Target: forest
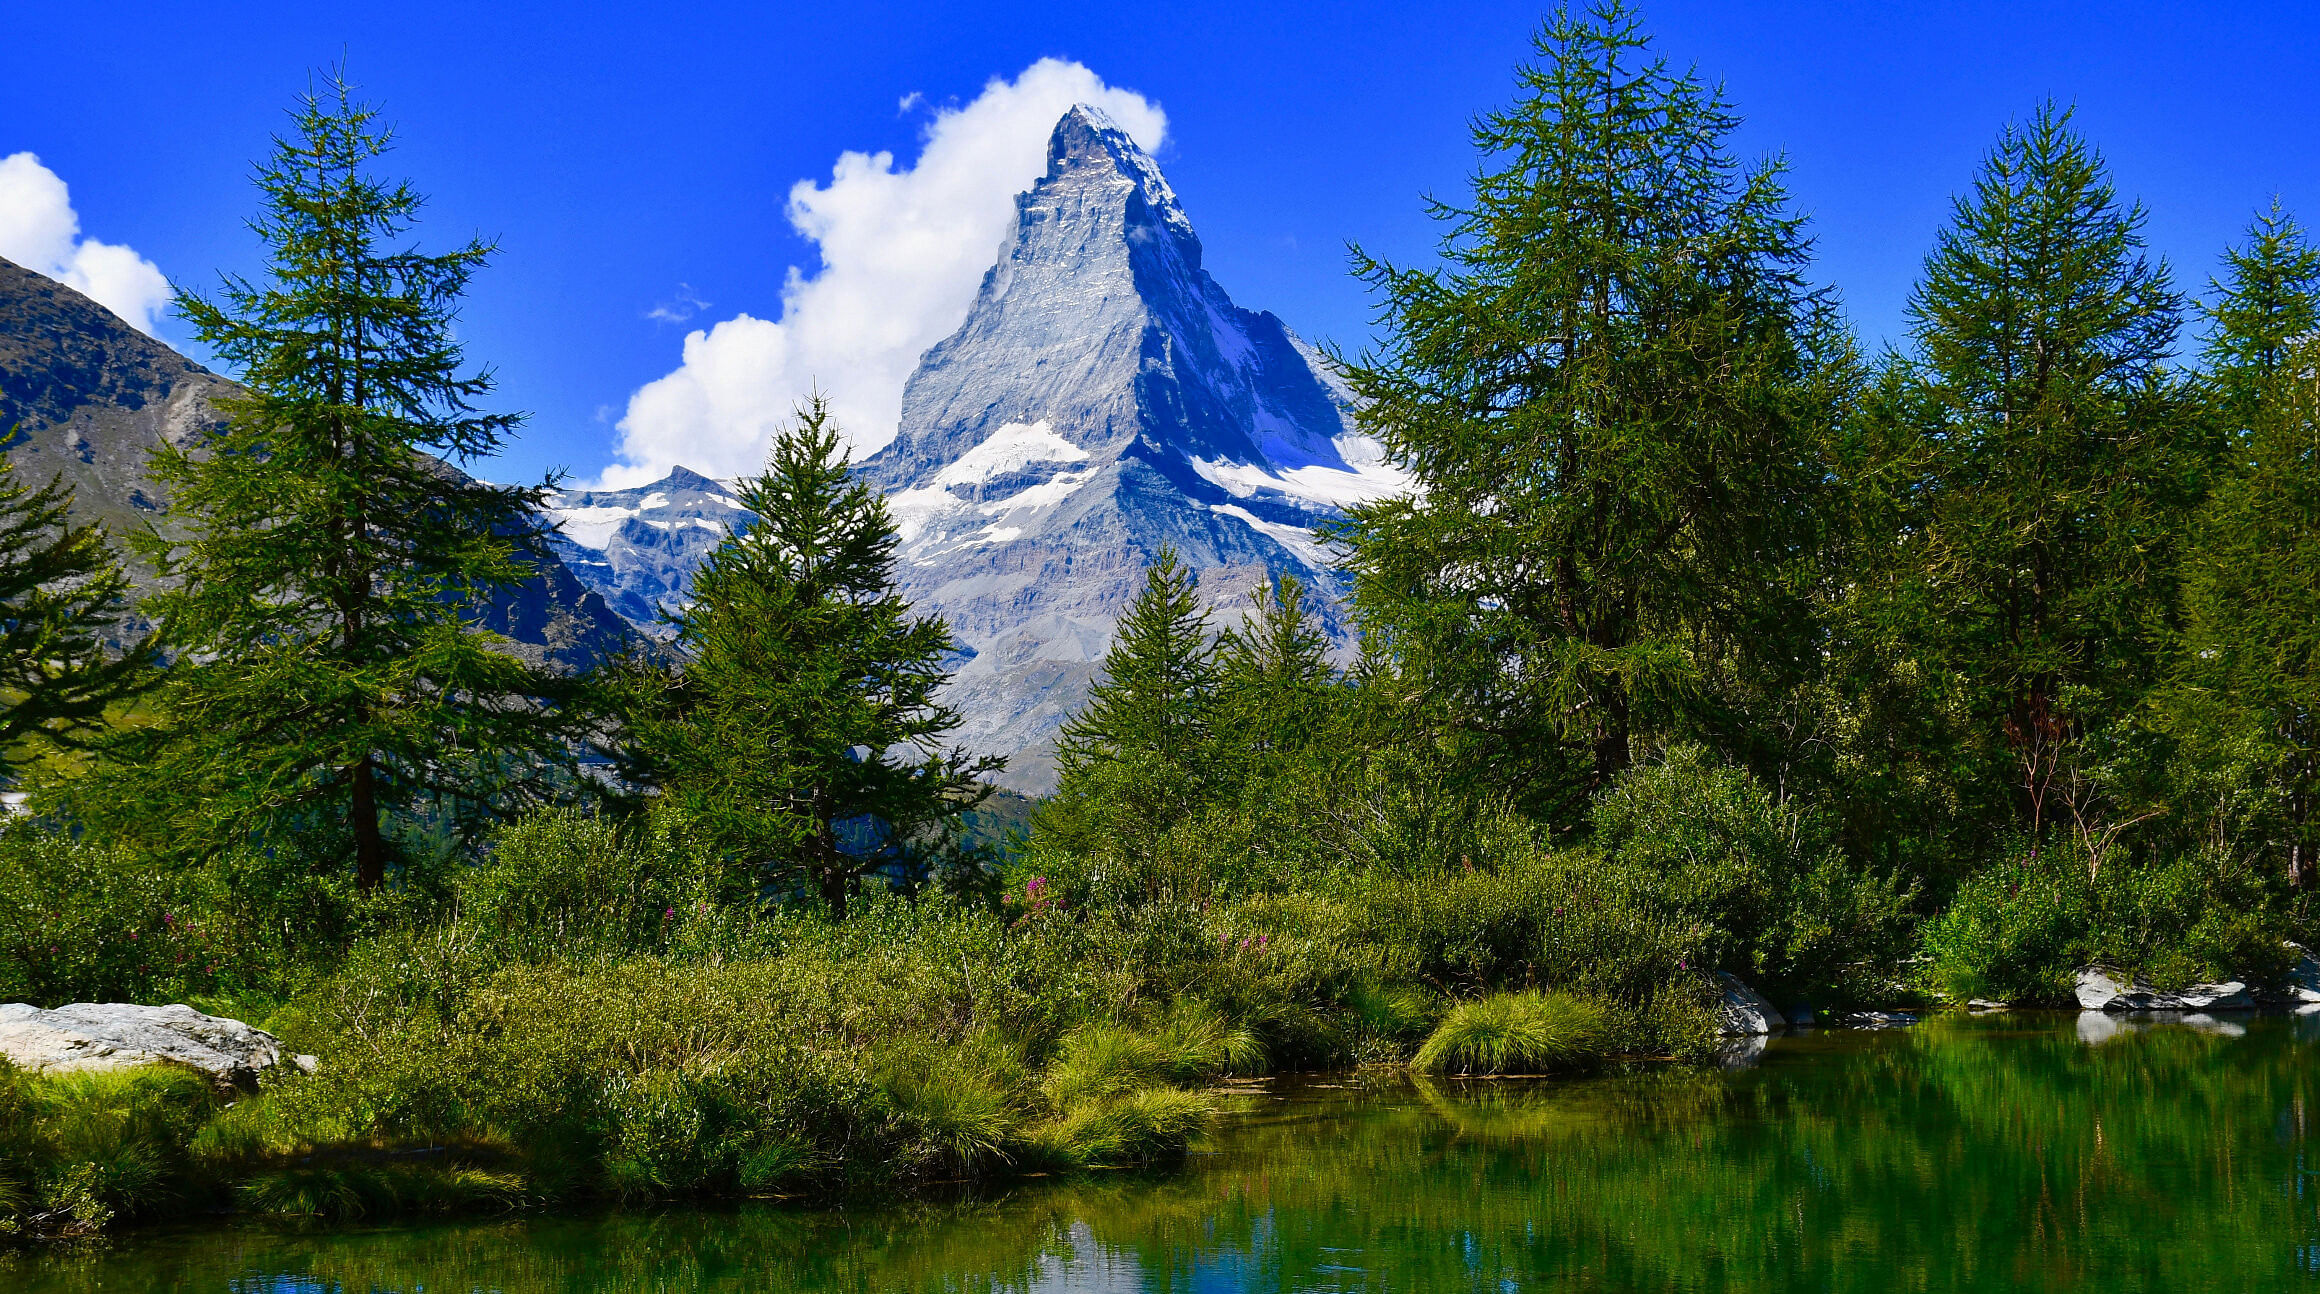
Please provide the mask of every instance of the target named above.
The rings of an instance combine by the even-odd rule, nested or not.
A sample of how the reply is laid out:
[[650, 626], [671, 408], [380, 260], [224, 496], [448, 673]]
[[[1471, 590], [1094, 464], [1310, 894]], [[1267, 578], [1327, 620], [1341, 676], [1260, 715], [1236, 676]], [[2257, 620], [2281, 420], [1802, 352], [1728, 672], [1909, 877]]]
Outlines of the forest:
[[[2278, 982], [2320, 928], [2320, 252], [2288, 211], [2264, 204], [2210, 266], [2170, 267], [2065, 104], [2036, 104], [1999, 129], [1923, 256], [1902, 348], [1872, 353], [1855, 336], [1774, 160], [1736, 156], [1737, 107], [1659, 55], [1629, 8], [1609, 3], [1552, 15], [1502, 105], [1474, 120], [1472, 185], [1431, 205], [1441, 242], [1423, 265], [1352, 255], [1376, 306], [1375, 344], [1334, 358], [1414, 491], [1356, 508], [1334, 533], [1340, 589], [1275, 578], [1236, 619], [1205, 614], [1194, 571], [1161, 550], [1058, 751], [1060, 787], [1018, 823], [990, 797], [995, 761], [953, 745], [949, 631], [892, 591], [895, 527], [820, 401], [799, 408], [740, 497], [759, 523], [724, 539], [656, 645], [575, 675], [526, 662], [471, 625], [479, 600], [543, 553], [542, 485], [492, 485], [464, 473], [521, 429], [456, 336], [460, 296], [496, 248], [410, 249], [420, 192], [384, 172], [391, 133], [341, 82], [309, 96], [257, 170], [263, 274], [179, 294], [176, 311], [247, 386], [217, 436], [153, 453], [166, 520], [125, 536], [74, 520], [66, 490], [0, 469], [0, 781], [24, 800], [0, 831], [0, 1001], [185, 1003], [266, 1028], [316, 1065], [235, 1094], [168, 1071], [41, 1077], [0, 1065], [0, 1236], [67, 1236], [203, 1208], [340, 1217], [712, 1195], [828, 1199], [1021, 1173], [1168, 1163], [1218, 1114], [1220, 1079], [1288, 1070], [1551, 1073], [1711, 1062], [1724, 974], [1794, 1013], [2068, 1002], [2076, 969], [2096, 964], [2153, 985]], [[1333, 654], [1312, 607], [1343, 596], [1360, 648]], [[125, 561], [156, 575], [135, 600]]]

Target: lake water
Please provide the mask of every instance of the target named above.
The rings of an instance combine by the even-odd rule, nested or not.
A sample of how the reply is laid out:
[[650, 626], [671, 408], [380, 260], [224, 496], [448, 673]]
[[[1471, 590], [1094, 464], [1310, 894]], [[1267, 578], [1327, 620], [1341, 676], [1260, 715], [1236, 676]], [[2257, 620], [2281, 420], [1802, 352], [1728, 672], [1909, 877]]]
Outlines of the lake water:
[[32, 1294], [90, 1291], [852, 1291], [1952, 1291], [2320, 1291], [2320, 1017], [2131, 1023], [2031, 1014], [1938, 1018], [1910, 1030], [1801, 1034], [1773, 1041], [1752, 1067], [1721, 1073], [1649, 1073], [1579, 1082], [1280, 1081], [1260, 1091], [1179, 1171], [1029, 1182], [986, 1197], [814, 1213], [775, 1206], [564, 1216], [357, 1230], [227, 1224], [130, 1235], [107, 1248], [0, 1259], [0, 1288]]

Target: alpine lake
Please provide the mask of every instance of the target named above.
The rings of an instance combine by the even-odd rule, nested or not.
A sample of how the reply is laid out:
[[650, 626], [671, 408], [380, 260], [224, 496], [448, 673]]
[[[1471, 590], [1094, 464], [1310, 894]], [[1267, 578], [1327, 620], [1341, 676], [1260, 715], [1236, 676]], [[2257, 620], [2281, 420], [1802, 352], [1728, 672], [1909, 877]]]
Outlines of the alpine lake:
[[528, 1215], [450, 1223], [295, 1228], [233, 1221], [128, 1233], [106, 1244], [0, 1257], [0, 1288], [30, 1294], [90, 1291], [378, 1292], [393, 1291], [1277, 1291], [2320, 1291], [2320, 1016], [2132, 1017], [2027, 1012], [1936, 1016], [1907, 1029], [1789, 1033], [1713, 1072], [1659, 1067], [1578, 1081], [1291, 1077], [1237, 1087], [1220, 1128], [1170, 1171], [1024, 1180], [999, 1191], [845, 1210], [784, 1204]]

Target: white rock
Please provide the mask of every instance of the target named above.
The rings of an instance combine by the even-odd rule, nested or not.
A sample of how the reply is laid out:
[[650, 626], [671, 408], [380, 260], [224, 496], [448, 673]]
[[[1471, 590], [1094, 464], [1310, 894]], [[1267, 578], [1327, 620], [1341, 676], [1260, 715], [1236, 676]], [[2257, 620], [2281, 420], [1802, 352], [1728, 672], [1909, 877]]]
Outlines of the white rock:
[[115, 1003], [78, 1003], [47, 1011], [22, 1003], [0, 1004], [0, 1054], [18, 1067], [37, 1073], [103, 1072], [156, 1064], [178, 1064], [195, 1069], [221, 1084], [252, 1086], [260, 1073], [285, 1059], [276, 1037], [240, 1021], [207, 1015], [183, 1004], [161, 1006]]
[[2231, 981], [2223, 983], [2195, 984], [2174, 995], [2185, 1009], [2197, 1011], [2214, 1011], [2253, 1010], [2255, 1003], [2246, 984], [2238, 981]]
[[2085, 967], [2077, 971], [2075, 990], [2078, 1003], [2084, 1010], [2104, 1010], [2128, 989], [2103, 969], [2095, 967]]
[[2079, 1014], [2076, 1024], [2076, 1033], [2079, 1040], [2088, 1045], [2100, 1045], [2130, 1031], [2130, 1027], [2101, 1009], [2085, 1009]]
[[2313, 956], [2296, 945], [2290, 944], [2291, 948], [2299, 953], [2299, 959], [2289, 973], [2287, 979], [2287, 995], [2292, 1002], [2320, 1005], [2320, 961], [2316, 961]]
[[1786, 1020], [1770, 1002], [1734, 976], [1726, 972], [1716, 972], [1723, 994], [1717, 1009], [1718, 1029], [1723, 1036], [1732, 1037], [1768, 1034], [1786, 1028]]

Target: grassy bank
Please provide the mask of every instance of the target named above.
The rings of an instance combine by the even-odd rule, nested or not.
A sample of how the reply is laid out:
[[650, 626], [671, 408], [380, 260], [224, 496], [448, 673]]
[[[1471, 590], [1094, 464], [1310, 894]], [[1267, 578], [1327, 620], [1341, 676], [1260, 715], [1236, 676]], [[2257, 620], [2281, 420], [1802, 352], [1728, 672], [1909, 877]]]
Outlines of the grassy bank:
[[[323, 1061], [316, 1075], [286, 1075], [231, 1103], [184, 1076], [87, 1079], [10, 1076], [12, 1138], [0, 1169], [17, 1233], [58, 1234], [208, 1206], [345, 1216], [605, 1198], [753, 1195], [843, 1196], [974, 1177], [1162, 1162], [1178, 1154], [1218, 1109], [1214, 1080], [1269, 1071], [1407, 1062], [1465, 1002], [1545, 984], [1564, 985], [1586, 1022], [1553, 1052], [1457, 1053], [1450, 1068], [1592, 1068], [1615, 1056], [1697, 1056], [1709, 1045], [1707, 951], [1717, 932], [1625, 893], [1599, 858], [1577, 852], [1532, 852], [1490, 868], [1419, 877], [1362, 877], [1285, 893], [1103, 907], [1078, 904], [1043, 875], [1013, 881], [1002, 903], [872, 894], [842, 923], [808, 907], [733, 905], [706, 898], [699, 861], [663, 830], [558, 812], [504, 831], [485, 861], [450, 880], [433, 915], [353, 912], [357, 935], [338, 958], [192, 960], [174, 985], [139, 981], [146, 945], [74, 963], [99, 987], [159, 989], [250, 1018]], [[16, 873], [59, 902], [54, 871], [70, 863], [82, 907], [192, 900], [106, 879], [128, 860], [53, 841], [14, 844]], [[88, 1139], [98, 1125], [113, 1128], [135, 1167], [83, 1169], [120, 1158]], [[162, 931], [228, 920], [214, 909], [167, 913]], [[125, 924], [116, 908], [72, 916], [76, 930]], [[45, 980], [45, 999], [87, 996]]]

